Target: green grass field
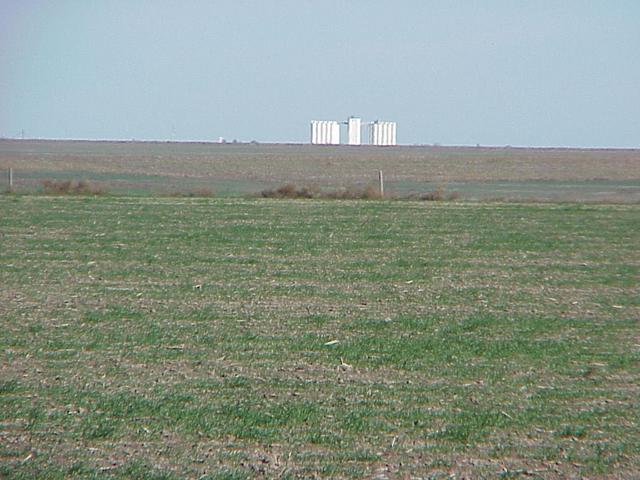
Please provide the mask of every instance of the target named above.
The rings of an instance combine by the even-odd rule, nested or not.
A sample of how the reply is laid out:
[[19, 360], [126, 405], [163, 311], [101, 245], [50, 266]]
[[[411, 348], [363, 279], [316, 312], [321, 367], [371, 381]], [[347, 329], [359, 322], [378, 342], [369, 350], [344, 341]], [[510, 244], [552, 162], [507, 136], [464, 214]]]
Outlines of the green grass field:
[[640, 469], [640, 205], [422, 203], [418, 202], [145, 198], [79, 198], [2, 195], [0, 205], [0, 478], [361, 478], [460, 477], [473, 478], [639, 478]]

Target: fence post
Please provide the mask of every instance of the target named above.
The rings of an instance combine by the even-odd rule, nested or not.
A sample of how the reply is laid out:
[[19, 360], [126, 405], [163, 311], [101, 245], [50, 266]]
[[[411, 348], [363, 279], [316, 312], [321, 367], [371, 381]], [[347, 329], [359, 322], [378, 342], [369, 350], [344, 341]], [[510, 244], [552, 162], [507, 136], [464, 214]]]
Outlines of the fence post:
[[383, 174], [382, 170], [379, 170], [379, 193], [381, 198], [384, 198], [384, 185]]
[[13, 190], [13, 169], [11, 168], [9, 168], [8, 173], [8, 179], [9, 189], [10, 191]]

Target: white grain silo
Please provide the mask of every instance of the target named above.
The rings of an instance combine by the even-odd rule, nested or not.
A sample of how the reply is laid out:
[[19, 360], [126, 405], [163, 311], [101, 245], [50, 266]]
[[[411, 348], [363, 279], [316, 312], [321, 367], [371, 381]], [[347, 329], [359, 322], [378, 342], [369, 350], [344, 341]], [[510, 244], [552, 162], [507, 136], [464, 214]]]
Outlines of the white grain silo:
[[395, 122], [376, 121], [369, 124], [369, 140], [371, 145], [382, 146], [389, 146], [396, 145], [396, 138], [397, 126]]
[[380, 132], [381, 134], [381, 125], [379, 121], [375, 121], [369, 124], [369, 140], [371, 145], [380, 145], [381, 137]]
[[339, 122], [334, 122], [334, 140], [335, 144], [340, 144], [341, 142], [341, 128]]
[[323, 132], [324, 126], [323, 127], [324, 121], [311, 121], [311, 144], [323, 144], [324, 142], [323, 138], [325, 137]]
[[348, 126], [348, 145], [361, 145], [361, 118], [350, 117], [347, 124]]
[[310, 138], [311, 144], [340, 144], [340, 127], [338, 122], [334, 121], [321, 121], [313, 120], [311, 124]]
[[317, 121], [311, 121], [310, 126], [310, 143], [312, 144], [316, 144], [318, 143], [317, 132], [318, 128], [317, 127]]

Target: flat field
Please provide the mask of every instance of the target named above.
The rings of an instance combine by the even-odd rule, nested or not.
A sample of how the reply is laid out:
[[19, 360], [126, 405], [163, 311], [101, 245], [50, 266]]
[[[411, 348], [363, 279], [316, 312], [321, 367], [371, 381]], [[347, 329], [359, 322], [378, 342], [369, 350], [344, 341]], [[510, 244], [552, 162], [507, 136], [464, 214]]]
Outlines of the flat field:
[[35, 191], [44, 180], [87, 180], [113, 193], [130, 195], [167, 194], [213, 194], [217, 196], [236, 196], [249, 195], [287, 183], [330, 189], [358, 187], [377, 181], [378, 170], [383, 170], [388, 192], [401, 196], [423, 193], [441, 188], [466, 200], [502, 199], [507, 200], [574, 201], [640, 203], [640, 150], [597, 150], [414, 146], [378, 147], [188, 143], [0, 140], [0, 170], [3, 176], [8, 168], [14, 168], [15, 186], [18, 191]]
[[84, 198], [0, 195], [0, 477], [15, 478], [383, 478], [499, 478], [638, 478], [640, 474], [640, 205], [424, 203], [414, 202], [118, 197]]

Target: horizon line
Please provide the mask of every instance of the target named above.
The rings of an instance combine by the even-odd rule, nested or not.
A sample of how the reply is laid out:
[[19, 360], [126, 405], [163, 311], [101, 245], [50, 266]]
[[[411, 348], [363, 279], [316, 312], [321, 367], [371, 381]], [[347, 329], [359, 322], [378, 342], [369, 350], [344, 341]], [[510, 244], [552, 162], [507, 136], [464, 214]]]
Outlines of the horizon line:
[[330, 145], [312, 144], [308, 142], [292, 141], [272, 141], [246, 140], [218, 141], [210, 139], [153, 139], [145, 138], [141, 139], [131, 138], [93, 138], [71, 137], [27, 137], [23, 138], [0, 136], [0, 141], [44, 141], [77, 142], [132, 143], [173, 143], [182, 144], [195, 143], [217, 145], [283, 145], [308, 146], [324, 148], [329, 147], [348, 147], [352, 148], [365, 147], [387, 148], [402, 147], [458, 148], [516, 149], [540, 149], [595, 150], [640, 150], [640, 145], [633, 147], [611, 146], [585, 146], [567, 145], [563, 146], [553, 145], [523, 145], [501, 144], [447, 144], [438, 142], [430, 143], [400, 143], [396, 145], [387, 145], [383, 146], [366, 144], [355, 145], [341, 144]]

